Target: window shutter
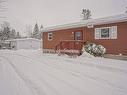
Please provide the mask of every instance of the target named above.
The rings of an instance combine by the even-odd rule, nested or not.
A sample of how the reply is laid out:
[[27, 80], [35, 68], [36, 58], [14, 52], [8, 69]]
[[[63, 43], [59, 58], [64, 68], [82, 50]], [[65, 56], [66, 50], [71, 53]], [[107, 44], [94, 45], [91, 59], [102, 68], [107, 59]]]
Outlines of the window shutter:
[[95, 28], [95, 39], [100, 39], [100, 35], [101, 29], [99, 28]]
[[112, 26], [111, 29], [111, 39], [117, 39], [117, 26]]

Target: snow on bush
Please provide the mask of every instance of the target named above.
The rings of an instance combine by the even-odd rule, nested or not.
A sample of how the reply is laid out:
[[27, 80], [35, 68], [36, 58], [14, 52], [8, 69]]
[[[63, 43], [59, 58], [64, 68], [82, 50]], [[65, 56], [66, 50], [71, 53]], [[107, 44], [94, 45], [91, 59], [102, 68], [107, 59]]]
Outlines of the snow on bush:
[[86, 52], [92, 55], [97, 56], [102, 56], [106, 53], [106, 49], [101, 45], [97, 45], [94, 43], [88, 43], [83, 47]]
[[93, 58], [94, 56], [89, 53], [85, 51], [84, 51], [82, 55], [80, 56], [83, 57]]

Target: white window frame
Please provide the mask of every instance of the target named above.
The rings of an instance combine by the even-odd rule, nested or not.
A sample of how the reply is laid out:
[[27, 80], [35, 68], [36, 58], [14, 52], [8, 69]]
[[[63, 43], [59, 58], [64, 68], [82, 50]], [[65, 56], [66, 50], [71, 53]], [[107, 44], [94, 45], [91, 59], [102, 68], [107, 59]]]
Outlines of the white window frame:
[[[95, 39], [117, 39], [117, 26], [112, 26], [110, 27], [105, 27], [95, 28]], [[108, 28], [109, 30], [109, 37], [102, 37], [101, 34], [101, 30], [103, 29], [107, 29]], [[115, 30], [112, 29], [116, 28], [115, 29]], [[115, 36], [114, 37], [114, 35], [115, 35]]]
[[[54, 40], [53, 39], [53, 33], [52, 32], [48, 32], [48, 41]], [[50, 40], [50, 38], [51, 38], [51, 39]]]

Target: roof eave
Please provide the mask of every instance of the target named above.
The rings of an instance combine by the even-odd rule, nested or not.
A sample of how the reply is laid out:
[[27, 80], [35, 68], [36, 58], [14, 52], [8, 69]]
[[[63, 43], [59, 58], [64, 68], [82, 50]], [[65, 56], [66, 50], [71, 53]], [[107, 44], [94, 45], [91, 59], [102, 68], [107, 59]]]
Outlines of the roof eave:
[[42, 32], [48, 32], [60, 30], [66, 29], [77, 28], [82, 27], [86, 27], [88, 23], [89, 24], [98, 25], [103, 24], [107, 24], [114, 23], [123, 22], [127, 21], [127, 14], [122, 14], [120, 15], [112, 16], [103, 18], [95, 19], [91, 19], [79, 22], [73, 23], [62, 25], [52, 27], [48, 27], [43, 29]]

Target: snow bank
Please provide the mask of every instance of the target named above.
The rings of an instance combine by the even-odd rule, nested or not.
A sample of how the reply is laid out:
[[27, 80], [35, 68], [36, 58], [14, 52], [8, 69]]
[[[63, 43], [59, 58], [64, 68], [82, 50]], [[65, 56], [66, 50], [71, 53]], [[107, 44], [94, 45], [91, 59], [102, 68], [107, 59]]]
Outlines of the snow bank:
[[93, 58], [94, 56], [90, 54], [85, 51], [84, 51], [82, 55], [80, 56], [85, 58], [86, 57]]

